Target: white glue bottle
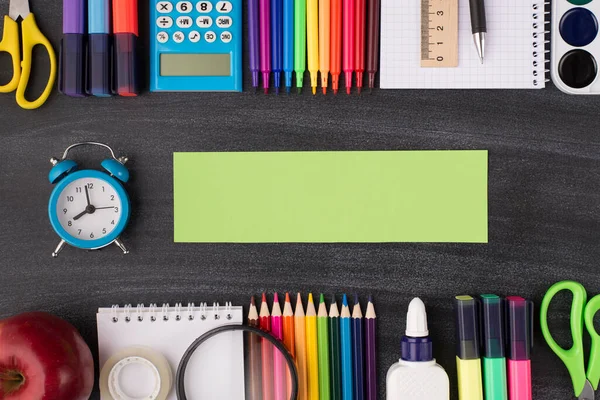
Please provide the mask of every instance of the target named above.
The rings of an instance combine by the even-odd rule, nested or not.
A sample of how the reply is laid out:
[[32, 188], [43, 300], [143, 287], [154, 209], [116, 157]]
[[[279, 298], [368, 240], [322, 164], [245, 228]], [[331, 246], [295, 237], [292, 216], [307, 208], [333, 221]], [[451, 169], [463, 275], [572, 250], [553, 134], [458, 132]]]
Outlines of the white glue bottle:
[[449, 400], [449, 378], [444, 369], [436, 363], [432, 353], [432, 342], [429, 336], [425, 306], [421, 299], [415, 297], [409, 305], [407, 316], [406, 334], [402, 338], [402, 357], [398, 362], [391, 366], [387, 373], [386, 384], [387, 400]]

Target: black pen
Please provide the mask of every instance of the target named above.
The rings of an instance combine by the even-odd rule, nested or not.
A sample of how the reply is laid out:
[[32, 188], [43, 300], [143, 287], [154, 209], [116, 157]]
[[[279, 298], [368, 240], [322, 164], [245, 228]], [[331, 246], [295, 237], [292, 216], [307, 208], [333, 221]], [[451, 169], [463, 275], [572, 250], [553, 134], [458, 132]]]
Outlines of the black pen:
[[470, 11], [472, 31], [473, 36], [476, 48], [480, 59], [482, 64], [484, 59], [485, 49], [485, 38], [487, 30], [486, 24], [486, 20], [484, 0], [470, 0]]

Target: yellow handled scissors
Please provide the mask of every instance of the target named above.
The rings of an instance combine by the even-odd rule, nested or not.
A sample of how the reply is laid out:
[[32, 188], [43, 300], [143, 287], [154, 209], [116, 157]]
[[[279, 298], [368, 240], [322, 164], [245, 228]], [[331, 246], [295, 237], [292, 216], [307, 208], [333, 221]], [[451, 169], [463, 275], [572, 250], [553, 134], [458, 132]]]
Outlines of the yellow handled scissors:
[[[35, 109], [44, 104], [52, 91], [55, 80], [57, 68], [56, 56], [49, 40], [42, 34], [37, 25], [34, 16], [30, 11], [28, 0], [10, 0], [9, 13], [4, 19], [4, 31], [0, 47], [0, 52], [6, 52], [11, 56], [13, 65], [13, 75], [11, 81], [5, 85], [0, 87], [0, 93], [8, 93], [16, 90], [16, 100], [18, 105], [25, 109]], [[37, 45], [41, 45], [47, 50], [50, 61], [50, 75], [46, 87], [38, 99], [30, 102], [24, 97], [31, 73], [33, 48]], [[22, 18], [21, 33], [23, 56], [21, 60], [21, 54], [18, 21], [19, 17]]]

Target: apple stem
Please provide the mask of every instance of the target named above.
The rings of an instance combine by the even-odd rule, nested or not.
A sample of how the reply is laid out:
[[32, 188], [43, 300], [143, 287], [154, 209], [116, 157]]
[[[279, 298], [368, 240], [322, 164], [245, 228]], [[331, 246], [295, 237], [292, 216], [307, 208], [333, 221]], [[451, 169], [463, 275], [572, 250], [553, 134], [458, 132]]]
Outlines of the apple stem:
[[23, 384], [25, 380], [24, 376], [20, 372], [14, 371], [6, 371], [4, 372], [0, 372], [0, 386], [2, 386], [3, 391], [5, 395], [12, 393], [18, 390]]

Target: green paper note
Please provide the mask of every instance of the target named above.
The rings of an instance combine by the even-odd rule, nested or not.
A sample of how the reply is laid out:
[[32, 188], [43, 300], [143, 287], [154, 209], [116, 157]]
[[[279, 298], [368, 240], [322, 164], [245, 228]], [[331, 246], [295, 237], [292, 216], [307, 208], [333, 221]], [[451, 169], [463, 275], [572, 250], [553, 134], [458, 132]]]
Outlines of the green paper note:
[[222, 242], [245, 243], [300, 242], [458, 242], [487, 243], [487, 174], [487, 151], [350, 151], [337, 152], [174, 153], [174, 242]]

